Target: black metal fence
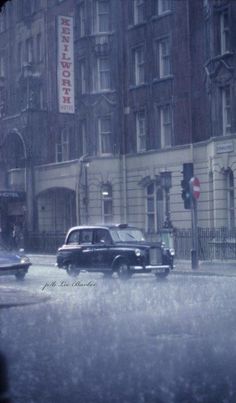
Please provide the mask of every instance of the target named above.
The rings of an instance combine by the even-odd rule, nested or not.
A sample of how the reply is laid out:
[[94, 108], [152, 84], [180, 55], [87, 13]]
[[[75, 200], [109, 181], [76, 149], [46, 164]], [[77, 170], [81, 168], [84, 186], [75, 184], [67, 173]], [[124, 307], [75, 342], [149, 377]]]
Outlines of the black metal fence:
[[[206, 228], [198, 228], [199, 254], [199, 260], [229, 260], [236, 259], [236, 229], [230, 230], [226, 228], [216, 228], [212, 229]], [[25, 245], [26, 252], [41, 253], [56, 253], [58, 247], [62, 245], [66, 235], [63, 233], [41, 232], [43, 233], [33, 233], [28, 236]], [[192, 229], [174, 229], [174, 246], [177, 259], [190, 259], [190, 257], [192, 246]], [[154, 241], [158, 239], [160, 240], [160, 235], [154, 234], [152, 237], [148, 236], [148, 239]]]
[[[198, 228], [199, 259], [202, 260], [229, 260], [236, 259], [236, 229], [229, 230], [228, 228]], [[190, 259], [190, 252], [192, 248], [192, 229], [175, 229], [174, 234], [174, 240], [176, 255], [177, 258], [182, 259]]]
[[62, 245], [65, 239], [65, 234], [63, 233], [45, 232], [41, 232], [43, 233], [32, 233], [28, 235], [26, 240], [25, 243], [25, 248], [27, 252], [36, 253], [55, 254], [58, 248], [58, 247]]

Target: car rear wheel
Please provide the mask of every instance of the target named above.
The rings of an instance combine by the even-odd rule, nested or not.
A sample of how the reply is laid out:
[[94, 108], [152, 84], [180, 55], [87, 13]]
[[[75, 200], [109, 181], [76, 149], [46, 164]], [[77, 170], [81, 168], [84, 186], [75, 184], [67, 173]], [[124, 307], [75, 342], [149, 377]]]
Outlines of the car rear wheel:
[[79, 270], [76, 266], [75, 264], [70, 263], [65, 266], [65, 267], [68, 275], [72, 277], [77, 277], [79, 274]]
[[155, 275], [157, 280], [161, 280], [166, 279], [169, 273], [169, 270], [165, 270], [165, 272], [157, 273]]
[[25, 278], [26, 273], [24, 272], [18, 272], [20, 273], [16, 273], [15, 276], [16, 280], [19, 281], [23, 281]]
[[128, 280], [131, 276], [131, 274], [128, 264], [124, 261], [119, 263], [117, 269], [117, 273], [120, 279], [124, 280]]

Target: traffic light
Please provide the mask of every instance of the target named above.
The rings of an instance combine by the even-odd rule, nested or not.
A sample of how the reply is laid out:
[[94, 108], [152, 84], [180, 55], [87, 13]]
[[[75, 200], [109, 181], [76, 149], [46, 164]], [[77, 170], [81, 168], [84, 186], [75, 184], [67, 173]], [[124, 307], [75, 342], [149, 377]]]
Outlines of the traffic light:
[[183, 166], [183, 172], [182, 170], [183, 176], [183, 180], [181, 181], [182, 193], [182, 198], [184, 201], [184, 208], [187, 209], [191, 209], [191, 197], [190, 184], [190, 180], [193, 176], [193, 163], [184, 163]]

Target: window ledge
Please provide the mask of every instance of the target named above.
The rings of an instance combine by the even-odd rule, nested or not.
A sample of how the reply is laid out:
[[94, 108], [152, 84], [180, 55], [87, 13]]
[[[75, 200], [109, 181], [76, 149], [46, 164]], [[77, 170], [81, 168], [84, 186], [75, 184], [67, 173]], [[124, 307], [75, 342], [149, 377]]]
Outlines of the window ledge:
[[169, 11], [166, 11], [160, 14], [157, 14], [151, 17], [151, 20], [156, 21], [154, 20], [158, 20], [164, 17], [169, 16], [173, 14], [173, 11], [171, 10], [167, 10]]
[[154, 78], [153, 81], [153, 83], [157, 83], [162, 82], [168, 80], [172, 80], [174, 78], [173, 74], [170, 75], [158, 78]]
[[110, 89], [106, 89], [108, 90], [99, 90], [91, 91], [91, 93], [88, 93], [88, 92], [84, 94], [81, 95], [91, 95], [89, 94], [93, 95], [106, 94], [112, 93], [110, 94], [112, 94], [116, 92], [117, 91]]
[[129, 90], [132, 90], [142, 88], [147, 86], [147, 83], [141, 83], [143, 84], [131, 85], [129, 86]]
[[147, 22], [148, 21], [142, 21], [144, 22], [136, 23], [135, 23], [128, 25], [128, 30], [132, 30], [138, 27], [145, 26]]

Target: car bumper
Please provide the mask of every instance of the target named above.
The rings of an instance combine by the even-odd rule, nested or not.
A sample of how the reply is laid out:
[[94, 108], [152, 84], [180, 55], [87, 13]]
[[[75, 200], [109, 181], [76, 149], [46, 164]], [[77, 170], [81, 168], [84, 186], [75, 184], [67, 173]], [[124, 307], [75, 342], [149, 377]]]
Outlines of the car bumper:
[[30, 263], [31, 264], [17, 265], [12, 266], [8, 265], [3, 267], [0, 267], [0, 276], [3, 275], [13, 275], [19, 273], [27, 273], [30, 265], [32, 264]]
[[144, 267], [142, 266], [130, 266], [130, 270], [136, 272], [144, 272], [142, 273], [148, 272], [159, 273], [163, 273], [167, 271], [170, 271], [171, 267], [168, 265], [158, 265], [154, 266], [148, 265]]

